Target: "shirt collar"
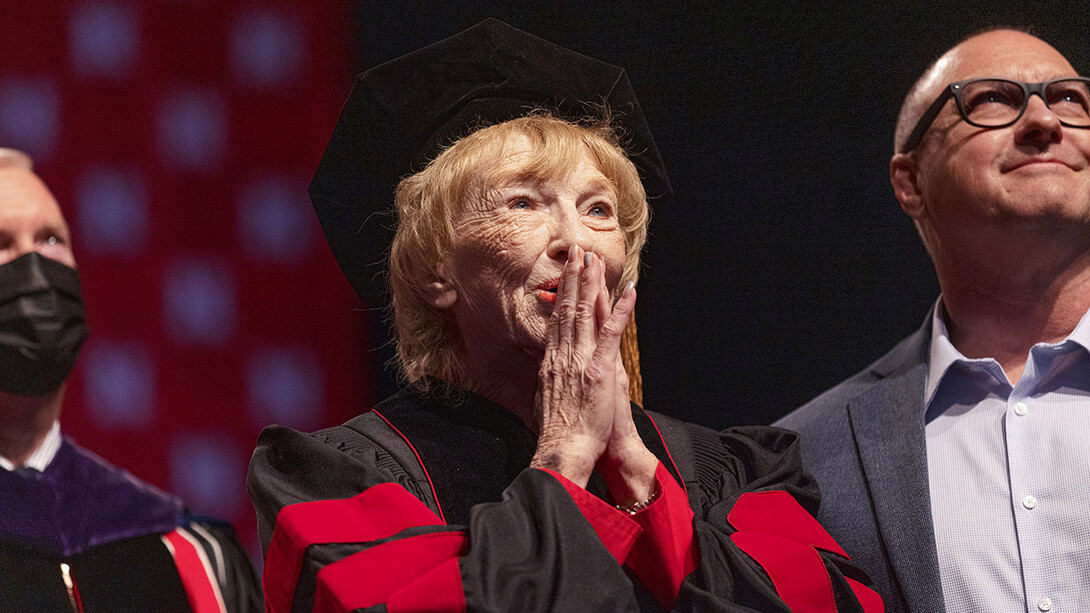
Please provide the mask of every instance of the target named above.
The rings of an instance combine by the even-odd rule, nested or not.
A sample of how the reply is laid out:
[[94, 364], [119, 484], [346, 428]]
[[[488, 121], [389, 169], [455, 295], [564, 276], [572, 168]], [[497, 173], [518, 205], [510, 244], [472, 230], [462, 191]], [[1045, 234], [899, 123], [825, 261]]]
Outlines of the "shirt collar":
[[[932, 316], [928, 374], [925, 388], [924, 411], [929, 407], [939, 385], [950, 367], [956, 362], [994, 362], [994, 358], [969, 359], [952, 345], [945, 322], [943, 301], [941, 295], [935, 305]], [[1080, 346], [1086, 351], [1090, 353], [1090, 309], [1082, 317], [1073, 331], [1064, 339], [1054, 345], [1072, 342]]]
[[943, 315], [944, 309], [941, 295], [932, 309], [931, 338], [928, 363], [929, 365], [924, 398], [924, 409], [930, 406], [938, 386], [946, 372], [956, 361], [968, 359], [953, 346], [949, 338]]
[[[54, 458], [60, 446], [61, 441], [59, 421], [55, 420], [45, 438], [21, 466], [31, 468], [40, 472], [44, 472]], [[0, 468], [9, 471], [14, 471], [17, 467], [7, 458], [0, 454]]]
[[1080, 320], [1076, 327], [1069, 336], [1064, 340], [1069, 340], [1079, 345], [1085, 350], [1090, 352], [1090, 310], [1088, 310]]

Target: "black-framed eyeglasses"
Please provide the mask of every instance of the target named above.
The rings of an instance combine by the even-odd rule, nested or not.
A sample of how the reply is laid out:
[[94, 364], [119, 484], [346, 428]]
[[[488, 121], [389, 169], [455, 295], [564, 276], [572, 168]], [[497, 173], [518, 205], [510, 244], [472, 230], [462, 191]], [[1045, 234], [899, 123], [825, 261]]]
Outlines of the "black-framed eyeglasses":
[[952, 83], [941, 93], [922, 116], [901, 149], [901, 153], [907, 153], [918, 145], [929, 127], [950, 97], [954, 98], [961, 117], [970, 125], [986, 128], [999, 128], [1011, 125], [1018, 121], [1024, 113], [1031, 95], [1037, 94], [1057, 117], [1062, 125], [1077, 128], [1090, 128], [1090, 78], [1078, 77], [1067, 77], [1036, 83], [1030, 83], [998, 78], [976, 78]]

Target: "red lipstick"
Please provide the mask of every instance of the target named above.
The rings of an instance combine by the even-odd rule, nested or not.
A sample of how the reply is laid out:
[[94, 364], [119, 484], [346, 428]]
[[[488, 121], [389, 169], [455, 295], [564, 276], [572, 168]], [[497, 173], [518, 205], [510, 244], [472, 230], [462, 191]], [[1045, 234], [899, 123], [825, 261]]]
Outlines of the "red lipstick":
[[550, 303], [555, 303], [557, 295], [558, 282], [558, 278], [543, 282], [536, 287], [539, 296], [543, 300]]

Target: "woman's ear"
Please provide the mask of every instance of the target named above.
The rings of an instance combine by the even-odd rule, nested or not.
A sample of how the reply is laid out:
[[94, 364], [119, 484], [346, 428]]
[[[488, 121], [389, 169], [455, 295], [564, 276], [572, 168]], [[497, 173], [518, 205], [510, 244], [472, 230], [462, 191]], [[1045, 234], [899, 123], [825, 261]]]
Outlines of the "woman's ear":
[[435, 308], [443, 310], [450, 308], [457, 300], [457, 292], [452, 283], [445, 278], [444, 266], [440, 265], [431, 281], [422, 282], [422, 293], [428, 303]]

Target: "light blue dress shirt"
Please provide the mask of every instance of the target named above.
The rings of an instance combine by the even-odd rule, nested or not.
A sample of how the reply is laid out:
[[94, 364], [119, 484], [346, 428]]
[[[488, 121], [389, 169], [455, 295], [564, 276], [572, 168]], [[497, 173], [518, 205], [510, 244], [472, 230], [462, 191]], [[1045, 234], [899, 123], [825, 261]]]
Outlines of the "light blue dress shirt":
[[1090, 613], [1090, 350], [1090, 312], [1084, 315], [1072, 334], [1057, 344], [1038, 343], [1031, 349], [1022, 377], [1013, 387], [998, 362], [990, 358], [969, 360], [949, 342], [941, 299], [934, 310], [928, 376], [925, 389], [926, 437], [932, 511], [943, 592], [948, 612]]

